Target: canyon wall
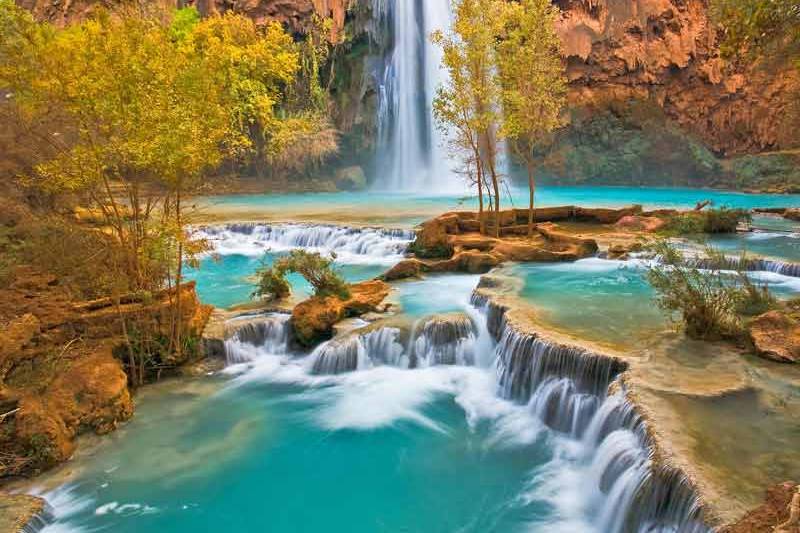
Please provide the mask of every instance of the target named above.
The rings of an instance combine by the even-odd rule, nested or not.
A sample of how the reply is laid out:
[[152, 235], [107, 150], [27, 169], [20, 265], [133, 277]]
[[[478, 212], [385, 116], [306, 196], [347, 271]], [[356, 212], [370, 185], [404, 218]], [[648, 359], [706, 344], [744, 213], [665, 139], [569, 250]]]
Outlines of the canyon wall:
[[[800, 191], [800, 158], [795, 154], [800, 138], [794, 130], [800, 78], [796, 69], [788, 63], [725, 62], [718, 52], [719, 29], [710, 18], [708, 0], [554, 0], [563, 13], [558, 29], [562, 39], [570, 91], [571, 126], [557, 136], [552, 147], [542, 156], [541, 177], [565, 183], [590, 183], [728, 186], [733, 188], [784, 191]], [[329, 70], [333, 120], [343, 134], [339, 165], [369, 164], [377, 137], [378, 73], [383, 67], [392, 32], [383, 21], [373, 19], [373, 0], [189, 0], [203, 13], [240, 12], [258, 21], [279, 20], [296, 34], [302, 34], [310, 25], [315, 14], [333, 19], [330, 38], [336, 45]], [[84, 17], [95, 4], [114, 8], [121, 0], [17, 0], [39, 17], [59, 24]]]

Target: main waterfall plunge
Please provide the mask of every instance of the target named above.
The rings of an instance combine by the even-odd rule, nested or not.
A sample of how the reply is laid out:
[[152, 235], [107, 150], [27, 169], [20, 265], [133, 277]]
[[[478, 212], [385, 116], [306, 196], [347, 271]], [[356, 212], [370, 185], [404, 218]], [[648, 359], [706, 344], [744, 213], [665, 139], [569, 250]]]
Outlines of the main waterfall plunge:
[[451, 168], [452, 163], [446, 155], [440, 130], [435, 126], [432, 111], [432, 103], [438, 86], [447, 78], [441, 66], [441, 50], [430, 42], [430, 34], [437, 30], [447, 30], [450, 24], [449, 0], [373, 0], [373, 15], [385, 23], [381, 26], [389, 28], [392, 42], [382, 70], [378, 75], [380, 88], [378, 116], [379, 142], [376, 187], [387, 191], [437, 193], [462, 191], [463, 187]]

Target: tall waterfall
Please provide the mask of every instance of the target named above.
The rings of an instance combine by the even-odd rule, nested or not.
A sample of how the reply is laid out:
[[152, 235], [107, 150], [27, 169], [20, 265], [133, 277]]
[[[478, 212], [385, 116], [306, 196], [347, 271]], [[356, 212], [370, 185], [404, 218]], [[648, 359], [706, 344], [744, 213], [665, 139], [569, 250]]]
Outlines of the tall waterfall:
[[380, 100], [378, 108], [379, 152], [380, 165], [376, 165], [380, 173], [376, 180], [376, 187], [391, 191], [414, 192], [440, 192], [457, 191], [462, 189], [448, 162], [440, 132], [435, 126], [432, 111], [432, 104], [437, 88], [446, 78], [441, 63], [442, 51], [430, 42], [430, 33], [436, 30], [446, 30], [450, 23], [449, 0], [374, 0], [373, 9], [376, 17], [385, 19], [393, 37], [391, 51], [379, 76]]

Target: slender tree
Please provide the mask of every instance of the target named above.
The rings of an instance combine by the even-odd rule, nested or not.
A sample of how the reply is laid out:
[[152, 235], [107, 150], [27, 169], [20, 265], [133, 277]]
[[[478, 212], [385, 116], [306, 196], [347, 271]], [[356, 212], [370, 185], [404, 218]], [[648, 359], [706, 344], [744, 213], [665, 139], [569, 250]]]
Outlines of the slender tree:
[[443, 66], [448, 74], [448, 81], [439, 88], [434, 103], [434, 113], [439, 125], [451, 142], [462, 154], [462, 160], [478, 190], [481, 230], [485, 233], [485, 221], [483, 215], [484, 184], [490, 184], [492, 189], [495, 234], [499, 236], [499, 178], [497, 163], [497, 137], [500, 121], [500, 86], [497, 74], [495, 52], [498, 36], [502, 28], [503, 1], [497, 0], [458, 0], [453, 4], [454, 20], [451, 32], [433, 32], [432, 41], [443, 48]]
[[548, 0], [522, 0], [506, 5], [504, 10], [505, 32], [497, 53], [502, 88], [503, 116], [502, 132], [517, 157], [524, 162], [527, 171], [529, 195], [528, 235], [532, 235], [535, 217], [535, 150], [545, 143], [551, 132], [563, 124], [563, 109], [565, 105], [567, 88], [563, 63], [560, 53], [560, 41], [555, 29], [555, 24], [559, 16], [559, 9]]

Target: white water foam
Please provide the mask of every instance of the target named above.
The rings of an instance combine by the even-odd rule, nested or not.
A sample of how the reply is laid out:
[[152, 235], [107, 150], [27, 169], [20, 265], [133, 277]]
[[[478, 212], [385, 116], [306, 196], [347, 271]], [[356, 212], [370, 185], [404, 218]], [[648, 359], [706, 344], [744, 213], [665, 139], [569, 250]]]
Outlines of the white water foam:
[[221, 225], [196, 227], [193, 231], [195, 237], [207, 240], [211, 246], [214, 254], [225, 255], [261, 256], [266, 252], [283, 252], [295, 249], [303, 249], [327, 255], [333, 253], [337, 255], [337, 262], [347, 264], [392, 264], [402, 259], [407, 247], [414, 237], [414, 231], [373, 228], [356, 228], [332, 225], [240, 223]]

